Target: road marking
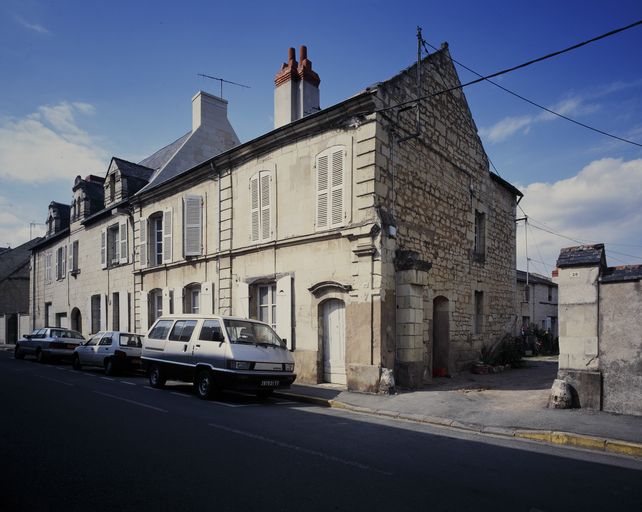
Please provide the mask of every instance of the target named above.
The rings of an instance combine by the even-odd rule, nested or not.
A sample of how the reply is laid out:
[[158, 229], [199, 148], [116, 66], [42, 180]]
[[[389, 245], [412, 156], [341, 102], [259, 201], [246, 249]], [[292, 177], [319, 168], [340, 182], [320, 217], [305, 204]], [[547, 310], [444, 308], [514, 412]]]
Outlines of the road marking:
[[94, 393], [114, 399], [123, 401], [132, 404], [147, 408], [161, 412], [165, 413], [169, 412], [167, 410], [146, 404], [117, 396], [105, 393], [94, 391]]
[[294, 405], [299, 403], [300, 402], [286, 401], [276, 401], [274, 402], [278, 405]]
[[215, 401], [211, 401], [210, 403], [214, 405], [218, 405], [235, 408], [242, 407], [246, 407], [249, 405], [239, 404], [232, 404], [223, 402]]
[[384, 471], [352, 460], [345, 459], [307, 448], [283, 442], [256, 434], [231, 428], [217, 424], [209, 424], [211, 427], [253, 439], [265, 442], [284, 448], [292, 449], [292, 450], [311, 455], [317, 456], [330, 461], [335, 462], [365, 470], [374, 472], [389, 476], [393, 476], [393, 473]]
[[136, 384], [132, 382], [122, 380], [118, 381], [124, 384], [135, 386], [136, 386]]
[[101, 379], [111, 381], [115, 381], [115, 379], [107, 377], [100, 377]]
[[172, 391], [171, 394], [184, 397], [191, 397], [191, 395], [185, 393], [177, 392]]
[[154, 391], [159, 391], [161, 390], [145, 385], [147, 386], [142, 386], [146, 389], [148, 389]]
[[56, 366], [54, 367], [59, 370], [63, 370], [63, 371], [67, 369], [62, 367]]
[[43, 379], [58, 383], [69, 386], [73, 386], [73, 384], [60, 380], [43, 376], [39, 375], [36, 375], [39, 377]]

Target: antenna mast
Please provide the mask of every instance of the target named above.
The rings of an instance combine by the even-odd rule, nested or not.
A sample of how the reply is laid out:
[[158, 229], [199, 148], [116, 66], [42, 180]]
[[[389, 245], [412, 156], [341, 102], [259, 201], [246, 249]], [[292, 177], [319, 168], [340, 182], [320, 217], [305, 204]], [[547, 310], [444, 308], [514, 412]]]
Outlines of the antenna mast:
[[216, 77], [201, 73], [200, 73], [196, 75], [198, 76], [210, 79], [215, 80], [220, 82], [220, 97], [223, 98], [223, 83], [226, 83], [246, 88], [250, 88], [250, 86], [249, 86], [231, 81]]

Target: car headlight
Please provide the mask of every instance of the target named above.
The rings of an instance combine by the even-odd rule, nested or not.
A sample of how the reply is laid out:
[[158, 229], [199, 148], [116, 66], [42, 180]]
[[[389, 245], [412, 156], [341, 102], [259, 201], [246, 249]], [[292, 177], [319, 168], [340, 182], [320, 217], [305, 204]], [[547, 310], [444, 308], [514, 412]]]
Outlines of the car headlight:
[[228, 361], [228, 366], [230, 369], [239, 370], [250, 370], [251, 368], [252, 363], [248, 361]]
[[294, 368], [294, 363], [285, 363], [284, 366], [285, 371], [289, 372], [293, 372]]

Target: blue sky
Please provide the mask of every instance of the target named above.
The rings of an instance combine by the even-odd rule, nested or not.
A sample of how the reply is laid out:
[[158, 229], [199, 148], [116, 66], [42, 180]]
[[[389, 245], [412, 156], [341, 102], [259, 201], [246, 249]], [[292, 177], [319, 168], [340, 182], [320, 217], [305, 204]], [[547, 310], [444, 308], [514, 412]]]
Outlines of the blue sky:
[[[436, 46], [447, 40], [453, 57], [481, 73], [491, 73], [642, 19], [640, 0], [543, 2], [395, 2], [384, 1], [268, 2], [111, 2], [5, 0], [0, 7], [0, 246], [14, 246], [29, 239], [29, 221], [44, 222], [49, 201], [69, 202], [74, 176], [105, 173], [112, 154], [136, 162], [190, 130], [192, 96], [199, 88], [218, 94], [218, 84], [196, 76], [201, 72], [249, 85], [250, 90], [225, 85], [230, 120], [243, 143], [273, 128], [273, 79], [291, 46], [307, 45], [309, 56], [321, 78], [321, 107], [332, 105], [408, 66], [416, 56], [415, 27], [422, 26], [425, 40]], [[580, 240], [607, 242], [609, 264], [642, 263], [642, 148], [612, 140], [548, 115], [488, 84], [478, 84], [465, 91], [486, 150], [502, 176], [526, 192], [522, 205], [533, 221], [528, 234], [531, 271], [549, 274], [560, 248], [575, 242], [544, 232], [540, 227]], [[526, 97], [584, 123], [642, 143], [642, 26], [497, 79], [499, 83]], [[518, 267], [525, 268], [524, 233], [518, 229]], [[468, 71], [460, 70], [462, 82], [474, 78]]]

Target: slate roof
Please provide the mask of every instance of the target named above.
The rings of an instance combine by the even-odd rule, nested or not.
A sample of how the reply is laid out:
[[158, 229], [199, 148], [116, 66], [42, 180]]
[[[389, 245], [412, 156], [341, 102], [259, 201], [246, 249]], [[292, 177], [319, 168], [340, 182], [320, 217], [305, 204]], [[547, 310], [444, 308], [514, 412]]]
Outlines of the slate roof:
[[[529, 272], [528, 280], [530, 285], [532, 283], [536, 284], [540, 284], [557, 287], [557, 284], [547, 277], [532, 273]], [[517, 282], [526, 282], [526, 271], [517, 270]]]
[[597, 244], [593, 245], [585, 245], [565, 248], [561, 249], [556, 266], [560, 268], [580, 266], [601, 266], [606, 267], [604, 244]]
[[157, 171], [164, 166], [185, 142], [188, 139], [192, 132], [190, 131], [175, 141], [157, 151], [153, 154], [138, 163], [138, 165], [153, 169], [153, 170]]
[[148, 167], [144, 165], [133, 163], [113, 156], [113, 161], [117, 164], [118, 168], [124, 176], [136, 178], [148, 181], [154, 173], [155, 169]]
[[637, 281], [642, 280], [642, 265], [626, 265], [624, 266], [610, 267], [604, 271], [600, 279], [601, 282], [605, 283], [629, 281]]
[[29, 262], [31, 248], [43, 239], [38, 237], [13, 249], [9, 249], [0, 253], [0, 283], [6, 279]]

